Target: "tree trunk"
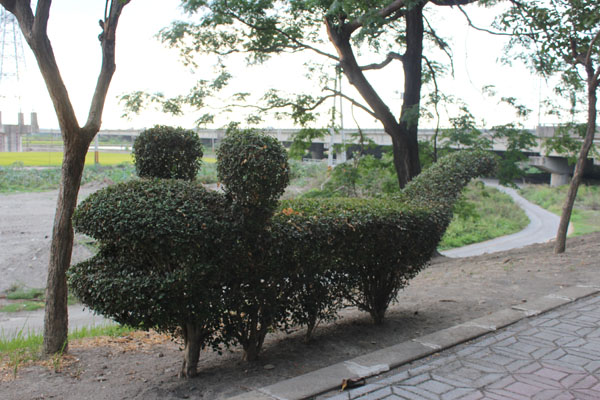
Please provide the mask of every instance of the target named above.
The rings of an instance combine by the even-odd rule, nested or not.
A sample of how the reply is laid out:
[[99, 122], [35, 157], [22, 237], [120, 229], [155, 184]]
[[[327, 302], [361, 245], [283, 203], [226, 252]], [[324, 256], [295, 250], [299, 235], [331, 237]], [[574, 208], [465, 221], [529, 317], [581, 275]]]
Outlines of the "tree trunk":
[[405, 150], [402, 161], [406, 166], [408, 173], [408, 179], [405, 183], [398, 177], [401, 188], [414, 177], [420, 173], [421, 169], [419, 157], [418, 138], [418, 130], [422, 81], [423, 36], [424, 36], [423, 15], [423, 5], [418, 5], [409, 10], [406, 16], [406, 51], [403, 58], [404, 86], [404, 90], [403, 103], [399, 123], [399, 136], [403, 138]]
[[[343, 29], [338, 29], [327, 22], [327, 30], [330, 41], [335, 46], [343, 72], [350, 84], [354, 86], [372, 110], [372, 115], [381, 122], [386, 133], [390, 135], [394, 144], [394, 163], [401, 188], [420, 172], [420, 167], [418, 153], [418, 145], [415, 134], [414, 141], [406, 136], [409, 131], [402, 129], [397, 120], [389, 108], [382, 100], [366, 78], [356, 59], [350, 43], [351, 33]], [[418, 126], [411, 127], [416, 132]], [[419, 86], [418, 96], [420, 96], [420, 81]], [[420, 58], [418, 62], [420, 67]]]
[[201, 347], [205, 332], [197, 324], [187, 323], [182, 327], [184, 342], [184, 360], [179, 375], [180, 378], [191, 378], [197, 375], [197, 368]]
[[565, 202], [563, 206], [554, 249], [555, 254], [564, 253], [566, 246], [566, 239], [569, 222], [579, 186], [581, 182], [588, 154], [593, 142], [596, 129], [597, 101], [597, 83], [590, 79], [588, 81], [588, 117], [586, 134], [575, 168], [573, 177], [570, 184]]
[[67, 350], [68, 320], [67, 298], [68, 294], [66, 273], [70, 265], [72, 252], [73, 238], [74, 237], [71, 219], [77, 204], [78, 193], [85, 161], [86, 149], [86, 143], [66, 145], [62, 166], [61, 183], [57, 203], [53, 229], [46, 290], [46, 300], [44, 326], [44, 335], [43, 350], [45, 354], [52, 354]]

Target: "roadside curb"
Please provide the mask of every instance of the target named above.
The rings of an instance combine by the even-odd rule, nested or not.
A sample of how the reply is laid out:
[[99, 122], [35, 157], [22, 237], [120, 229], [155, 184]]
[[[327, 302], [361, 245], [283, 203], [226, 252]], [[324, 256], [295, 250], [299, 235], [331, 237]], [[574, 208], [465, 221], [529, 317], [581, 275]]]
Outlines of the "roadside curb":
[[521, 320], [541, 314], [577, 300], [600, 293], [600, 286], [587, 285], [579, 285], [562, 289], [558, 292], [534, 299], [448, 328], [342, 362], [264, 387], [229, 398], [229, 400], [296, 400], [307, 399], [339, 388], [343, 379], [354, 379], [367, 378], [378, 375], [389, 370], [447, 349], [513, 324]]

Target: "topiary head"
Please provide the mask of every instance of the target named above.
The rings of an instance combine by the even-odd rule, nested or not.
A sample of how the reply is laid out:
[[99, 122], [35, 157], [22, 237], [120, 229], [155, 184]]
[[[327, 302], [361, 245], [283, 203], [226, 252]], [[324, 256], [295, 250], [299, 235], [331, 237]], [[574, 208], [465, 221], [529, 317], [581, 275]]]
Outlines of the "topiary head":
[[255, 130], [246, 130], [230, 129], [217, 150], [217, 170], [219, 178], [224, 187], [225, 192], [235, 204], [248, 209], [261, 209], [265, 211], [273, 209], [289, 182], [289, 169], [287, 153], [285, 149], [278, 140]]
[[194, 180], [200, 167], [203, 154], [201, 140], [194, 131], [166, 126], [157, 125], [142, 132], [134, 142], [133, 151], [134, 161], [137, 173], [139, 177]]

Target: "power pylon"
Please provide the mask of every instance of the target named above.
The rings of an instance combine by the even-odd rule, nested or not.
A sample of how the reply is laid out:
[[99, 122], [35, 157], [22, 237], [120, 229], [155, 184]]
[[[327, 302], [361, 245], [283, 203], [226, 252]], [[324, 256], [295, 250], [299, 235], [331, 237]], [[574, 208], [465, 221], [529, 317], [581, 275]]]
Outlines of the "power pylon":
[[0, 7], [0, 98], [6, 102], [10, 101], [13, 104], [17, 103], [20, 109], [23, 88], [23, 84], [22, 80], [24, 76], [26, 64], [23, 48], [23, 38], [17, 21], [13, 14]]

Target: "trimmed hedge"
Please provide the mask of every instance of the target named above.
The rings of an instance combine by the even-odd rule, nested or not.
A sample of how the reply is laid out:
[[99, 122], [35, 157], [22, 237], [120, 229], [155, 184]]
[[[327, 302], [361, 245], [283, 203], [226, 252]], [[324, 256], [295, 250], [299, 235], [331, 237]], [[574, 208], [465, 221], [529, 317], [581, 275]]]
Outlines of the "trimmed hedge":
[[278, 199], [283, 193], [289, 182], [289, 168], [286, 150], [276, 139], [254, 130], [233, 130], [229, 131], [217, 150], [217, 170], [219, 179], [224, 186], [224, 191], [233, 200], [231, 201], [243, 210], [258, 210], [269, 213], [276, 207]]
[[138, 176], [146, 178], [156, 178], [175, 179], [194, 180], [200, 167], [203, 150], [200, 138], [194, 131], [166, 126], [158, 125], [144, 131], [135, 140], [132, 151]]
[[100, 251], [95, 257], [71, 268], [70, 282], [76, 295], [91, 308], [120, 322], [147, 329], [151, 328], [183, 334], [186, 350], [181, 375], [194, 376], [200, 348], [211, 345], [216, 348], [241, 343], [247, 360], [257, 359], [267, 333], [274, 329], [285, 330], [294, 325], [307, 325], [307, 338], [319, 319], [333, 319], [344, 304], [350, 303], [369, 313], [377, 324], [382, 322], [388, 305], [416, 274], [426, 266], [452, 215], [452, 205], [468, 180], [493, 168], [495, 159], [486, 153], [457, 153], [443, 159], [417, 177], [399, 196], [373, 199], [342, 198], [289, 200], [277, 205], [275, 201], [287, 182], [287, 162], [282, 162], [282, 146], [254, 132], [233, 132], [219, 152], [219, 172], [226, 187], [225, 193], [209, 192], [194, 182], [158, 179], [127, 182], [98, 191], [80, 204], [74, 216], [74, 228], [100, 241]]

